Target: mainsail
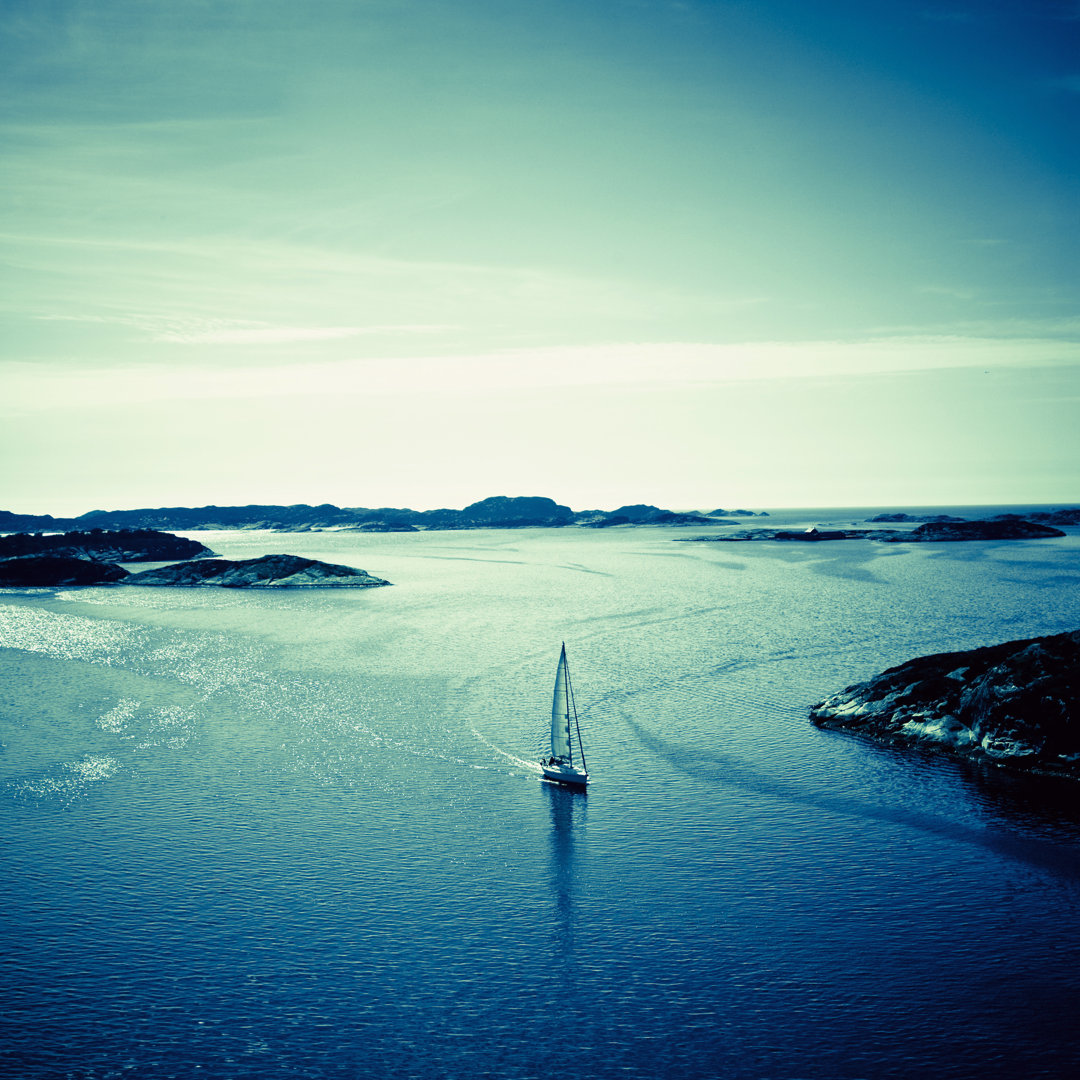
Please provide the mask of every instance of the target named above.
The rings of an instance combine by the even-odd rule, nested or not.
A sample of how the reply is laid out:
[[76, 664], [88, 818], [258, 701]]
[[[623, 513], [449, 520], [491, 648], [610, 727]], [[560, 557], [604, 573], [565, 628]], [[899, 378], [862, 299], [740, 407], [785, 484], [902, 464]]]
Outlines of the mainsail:
[[571, 717], [571, 705], [569, 681], [565, 647], [564, 643], [561, 653], [556, 675], [552, 709], [551, 734], [551, 753], [554, 758], [572, 760], [570, 721]]

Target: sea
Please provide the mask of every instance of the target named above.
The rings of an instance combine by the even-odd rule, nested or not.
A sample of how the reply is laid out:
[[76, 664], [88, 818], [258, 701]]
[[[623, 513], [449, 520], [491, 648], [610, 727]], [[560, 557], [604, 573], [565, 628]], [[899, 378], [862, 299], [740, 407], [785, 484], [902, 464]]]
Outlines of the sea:
[[[26, 1078], [550, 1078], [723, 1078], [757, 1080], [1066, 1077], [1080, 1065], [1080, 783], [1021, 775], [815, 729], [807, 709], [828, 694], [917, 656], [1080, 628], [1080, 528], [1059, 539], [996, 543], [685, 543], [719, 529], [642, 527], [395, 533], [237, 531], [188, 533], [228, 559], [282, 552], [360, 567], [394, 584], [374, 589], [267, 591], [112, 587], [0, 591], [0, 1076]], [[557, 659], [565, 641], [591, 783], [586, 794], [541, 779]], [[867, 510], [781, 511], [749, 525], [861, 525]]]

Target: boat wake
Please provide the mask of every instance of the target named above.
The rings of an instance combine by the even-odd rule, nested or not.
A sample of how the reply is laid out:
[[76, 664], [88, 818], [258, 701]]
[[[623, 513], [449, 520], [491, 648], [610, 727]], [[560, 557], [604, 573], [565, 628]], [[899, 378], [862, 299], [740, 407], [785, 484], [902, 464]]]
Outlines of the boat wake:
[[542, 771], [537, 761], [526, 759], [503, 749], [492, 743], [480, 732], [474, 728], [471, 733], [483, 744], [496, 754], [517, 766], [538, 774]]

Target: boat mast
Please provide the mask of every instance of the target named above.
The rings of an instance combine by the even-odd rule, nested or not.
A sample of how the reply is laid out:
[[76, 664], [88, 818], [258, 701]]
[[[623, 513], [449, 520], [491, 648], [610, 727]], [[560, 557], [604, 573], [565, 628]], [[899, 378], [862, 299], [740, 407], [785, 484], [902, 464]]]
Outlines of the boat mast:
[[587, 771], [576, 708], [576, 703], [574, 699], [568, 666], [565, 655], [565, 643], [563, 643], [563, 660], [566, 686], [567, 706], [567, 725], [568, 741], [570, 749], [570, 763], [573, 764], [572, 753], [573, 740], [570, 736], [569, 727], [569, 718], [572, 710], [579, 747], [579, 753], [583, 770]]
[[563, 641], [560, 662], [562, 666], [564, 679], [564, 712], [566, 724], [566, 734], [570, 765], [573, 765], [573, 741], [570, 729], [570, 715], [572, 702], [571, 693], [571, 687], [568, 664], [566, 656], [565, 643]]

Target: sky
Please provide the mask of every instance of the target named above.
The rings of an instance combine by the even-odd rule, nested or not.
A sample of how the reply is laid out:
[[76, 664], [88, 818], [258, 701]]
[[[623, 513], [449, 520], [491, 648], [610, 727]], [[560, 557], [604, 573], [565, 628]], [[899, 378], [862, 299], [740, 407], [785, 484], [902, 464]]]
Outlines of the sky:
[[265, 503], [458, 508], [491, 495], [544, 495], [580, 510], [643, 502], [676, 508], [1080, 503], [1080, 0], [310, 0], [0, 0], [0, 509], [71, 516], [95, 509]]

